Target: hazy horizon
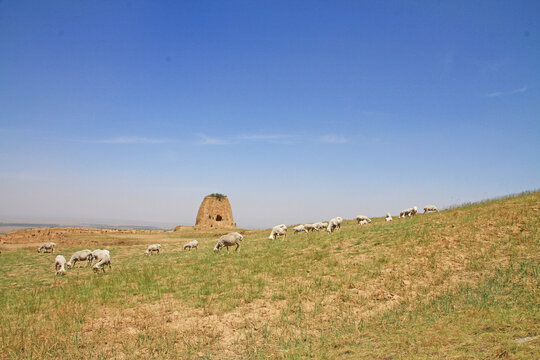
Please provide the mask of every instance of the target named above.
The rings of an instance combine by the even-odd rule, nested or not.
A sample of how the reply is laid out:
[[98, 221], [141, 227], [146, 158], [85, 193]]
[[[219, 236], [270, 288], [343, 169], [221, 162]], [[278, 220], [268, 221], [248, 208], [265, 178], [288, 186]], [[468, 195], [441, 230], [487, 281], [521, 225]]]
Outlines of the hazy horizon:
[[[88, 226], [92, 225], [125, 226], [152, 226], [157, 228], [172, 229], [177, 226], [191, 226], [195, 225], [195, 217], [192, 222], [186, 221], [187, 222], [159, 221], [153, 221], [138, 219], [127, 219], [101, 218], [97, 217], [93, 218], [55, 217], [31, 216], [7, 216], [0, 214], [0, 225], [4, 223], [11, 223], [15, 224], [26, 223], [30, 223], [38, 225], [49, 224], [72, 226], [79, 225], [84, 225]], [[530, 189], [512, 193], [500, 194], [482, 198], [466, 199], [453, 203], [449, 203], [438, 206], [440, 210], [469, 203], [476, 202], [514, 195], [524, 192], [533, 191], [539, 191], [539, 189]], [[233, 208], [233, 215], [239, 228], [252, 229], [270, 228], [276, 223], [268, 223], [269, 225], [259, 225], [256, 223], [249, 224], [245, 222], [243, 227], [242, 223], [238, 224]], [[323, 217], [315, 215], [310, 218], [302, 217], [305, 221], [298, 221], [286, 222], [288, 224], [308, 223], [318, 221], [329, 220], [331, 217]], [[344, 219], [352, 219], [357, 215], [366, 215], [370, 217], [384, 217], [386, 213], [370, 213], [366, 212], [360, 213], [356, 213], [351, 212]], [[391, 211], [392, 216], [397, 216], [402, 209]], [[414, 205], [419, 207], [421, 212], [424, 205]]]
[[433, 204], [443, 207], [540, 188], [540, 23], [540, 2], [320, 2], [286, 1], [236, 2], [146, 2], [1, 1], [0, 8], [0, 212], [1, 218], [97, 219], [193, 225], [203, 196], [217, 192], [228, 195], [239, 228], [267, 228], [279, 223], [294, 224], [340, 217], [397, 215], [403, 208]]

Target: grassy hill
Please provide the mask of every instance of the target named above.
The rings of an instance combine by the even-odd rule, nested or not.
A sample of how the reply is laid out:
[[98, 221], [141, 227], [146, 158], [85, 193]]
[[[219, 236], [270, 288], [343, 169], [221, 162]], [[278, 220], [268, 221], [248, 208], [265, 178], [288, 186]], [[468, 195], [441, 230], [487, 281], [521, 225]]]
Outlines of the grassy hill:
[[[472, 359], [540, 359], [540, 287], [540, 193], [536, 192], [461, 207], [386, 223], [380, 217], [364, 227], [348, 220], [337, 233], [289, 234], [287, 240], [267, 240], [269, 231], [246, 231], [240, 252], [211, 252], [220, 232], [161, 232], [126, 234], [72, 234], [58, 243], [59, 253], [68, 258], [72, 252], [88, 247], [107, 247], [112, 253], [112, 271], [95, 275], [91, 269], [77, 266], [64, 277], [54, 277], [54, 254], [37, 254], [37, 244], [3, 244], [0, 262], [0, 357], [9, 359], [75, 357], [98, 359], [125, 358], [295, 359], [300, 358], [333, 359]], [[159, 241], [164, 247], [160, 256], [142, 256], [147, 245]], [[200, 241], [199, 251], [182, 251], [182, 244], [196, 238]], [[533, 336], [533, 341], [519, 343], [515, 340]]]

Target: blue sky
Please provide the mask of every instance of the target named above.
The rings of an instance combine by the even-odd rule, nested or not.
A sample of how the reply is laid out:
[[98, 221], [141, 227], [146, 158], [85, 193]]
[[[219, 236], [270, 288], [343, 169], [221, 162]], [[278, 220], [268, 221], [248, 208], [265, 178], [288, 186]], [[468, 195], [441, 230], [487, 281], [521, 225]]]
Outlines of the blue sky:
[[436, 204], [441, 207], [540, 187], [540, 3], [532, 1], [382, 2], [346, 1], [206, 1], [161, 2], [139, 1], [0, 1], [0, 219], [56, 219], [129, 221], [192, 225], [203, 196], [216, 191], [229, 195], [238, 226], [256, 227], [324, 220], [338, 215], [349, 219], [359, 214], [379, 216], [416, 205]]

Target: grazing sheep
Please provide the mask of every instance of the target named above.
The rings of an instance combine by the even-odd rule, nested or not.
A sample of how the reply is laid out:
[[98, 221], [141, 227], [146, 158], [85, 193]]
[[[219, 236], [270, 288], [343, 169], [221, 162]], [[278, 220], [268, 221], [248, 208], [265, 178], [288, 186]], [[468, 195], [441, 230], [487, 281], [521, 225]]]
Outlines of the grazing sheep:
[[403, 217], [409, 216], [410, 217], [414, 210], [414, 208], [410, 208], [406, 209], [401, 212], [400, 213], [400, 218]]
[[92, 266], [97, 259], [99, 252], [103, 251], [108, 253], [110, 257], [110, 253], [109, 250], [97, 249], [93, 251], [92, 252], [92, 259], [91, 264]]
[[327, 228], [328, 233], [331, 233], [336, 230], [340, 228], [343, 220], [341, 217], [337, 217], [332, 219], [331, 219]]
[[305, 227], [304, 225], [299, 225], [293, 228], [294, 232], [294, 233], [303, 232], [309, 233], [308, 232], [308, 231]]
[[287, 233], [287, 227], [283, 224], [281, 224], [273, 227], [271, 233], [269, 237], [269, 239], [273, 240], [277, 237], [279, 236], [283, 236], [285, 241]]
[[93, 267], [93, 271], [97, 273], [100, 267], [105, 273], [104, 265], [109, 265], [109, 269], [111, 269], [111, 259], [110, 252], [107, 250], [97, 250], [96, 253], [96, 258], [97, 262]]
[[159, 244], [151, 244], [147, 249], [145, 253], [146, 256], [154, 254], [152, 253], [157, 251], [158, 255], [161, 249], [161, 245]]
[[368, 224], [368, 221], [366, 220], [362, 220], [357, 224], [361, 225], [365, 225]]
[[411, 208], [409, 208], [400, 212], [400, 218], [408, 216], [409, 217], [414, 216], [417, 214], [418, 210], [419, 209], [415, 206]]
[[327, 227], [328, 225], [328, 223], [326, 223], [326, 227], [324, 222], [318, 222], [313, 224], [314, 230], [319, 231]]
[[198, 250], [198, 248], [199, 242], [196, 240], [194, 240], [184, 245], [183, 248], [184, 250], [189, 249], [191, 251], [194, 247], [194, 249]]
[[315, 228], [314, 224], [305, 224], [303, 225], [304, 227], [307, 231], [307, 232], [311, 232], [315, 230]]
[[356, 219], [357, 223], [361, 223], [359, 222], [364, 221], [367, 223], [372, 221], [369, 217], [361, 215], [360, 215], [355, 218], [355, 221]]
[[392, 217], [390, 213], [387, 213], [386, 215], [386, 219], [385, 219], [388, 223], [388, 221], [392, 221]]
[[[37, 252], [40, 253], [42, 249], [45, 252], [54, 252], [54, 249], [56, 245], [56, 243], [52, 242], [46, 242], [48, 243], [44, 243], [38, 248]], [[49, 250], [51, 251], [46, 251]]]
[[105, 249], [97, 249], [92, 252], [93, 260], [94, 261], [99, 261], [104, 255], [102, 254], [105, 254], [109, 256], [110, 258], [110, 251]]
[[431, 212], [439, 212], [438, 208], [434, 205], [426, 205], [424, 208], [424, 213]]
[[216, 254], [218, 252], [222, 249], [220, 248], [226, 247], [228, 251], [231, 245], [232, 246], [236, 245], [236, 247], [235, 251], [239, 251], [238, 250], [240, 246], [240, 242], [243, 240], [243, 236], [237, 232], [233, 232], [222, 236], [219, 239], [213, 250]]
[[93, 259], [92, 253], [90, 250], [86, 249], [85, 250], [81, 250], [74, 253], [67, 264], [67, 268], [70, 269], [75, 265], [77, 261], [83, 261], [87, 260], [88, 261], [88, 265], [87, 266], [91, 264], [91, 262]]
[[313, 225], [317, 226], [316, 227], [316, 230], [319, 231], [323, 229], [326, 229], [328, 225], [328, 222], [319, 222]]
[[66, 261], [65, 257], [61, 255], [57, 255], [55, 259], [55, 265], [56, 275], [65, 275], [66, 273], [65, 267]]

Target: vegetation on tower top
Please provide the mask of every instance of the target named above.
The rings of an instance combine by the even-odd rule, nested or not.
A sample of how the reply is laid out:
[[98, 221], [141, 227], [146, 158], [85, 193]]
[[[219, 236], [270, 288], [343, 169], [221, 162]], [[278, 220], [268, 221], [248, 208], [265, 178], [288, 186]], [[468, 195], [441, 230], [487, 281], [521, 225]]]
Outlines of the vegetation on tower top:
[[213, 193], [209, 195], [216, 198], [219, 200], [221, 200], [221, 199], [226, 197], [226, 195], [219, 193]]

